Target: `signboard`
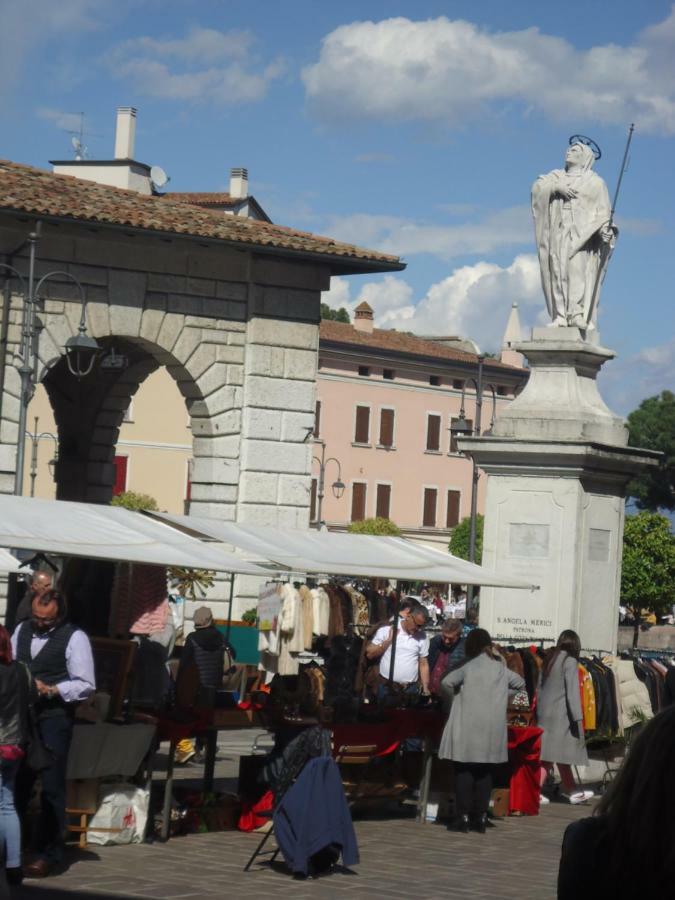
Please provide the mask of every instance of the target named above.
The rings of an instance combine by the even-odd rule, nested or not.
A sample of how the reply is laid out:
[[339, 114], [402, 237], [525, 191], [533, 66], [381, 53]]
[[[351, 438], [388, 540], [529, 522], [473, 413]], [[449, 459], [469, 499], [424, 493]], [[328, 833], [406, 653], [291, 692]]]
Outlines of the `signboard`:
[[260, 588], [257, 611], [258, 617], [258, 627], [260, 631], [276, 631], [282, 598], [278, 590], [278, 585], [274, 584], [268, 584]]

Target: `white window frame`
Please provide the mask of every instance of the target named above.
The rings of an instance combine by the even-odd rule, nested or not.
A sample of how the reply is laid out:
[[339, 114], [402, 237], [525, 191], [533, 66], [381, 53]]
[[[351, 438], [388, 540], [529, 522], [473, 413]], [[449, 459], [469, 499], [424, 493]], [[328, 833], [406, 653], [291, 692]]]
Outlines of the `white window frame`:
[[[431, 454], [443, 454], [443, 438], [442, 433], [444, 416], [442, 412], [435, 410], [427, 410], [425, 414], [425, 428], [424, 433], [425, 439], [424, 452]], [[438, 450], [432, 450], [427, 447], [429, 428], [429, 420], [430, 416], [435, 416], [440, 418], [439, 431], [439, 446]]]
[[[391, 450], [396, 449], [396, 438], [397, 418], [396, 407], [391, 405], [380, 405], [378, 408], [378, 430], [376, 447], [382, 449]], [[393, 412], [392, 444], [389, 448], [379, 442], [381, 426], [381, 412], [384, 410], [389, 410]]]
[[369, 483], [367, 479], [354, 478], [350, 480], [350, 492], [349, 517], [349, 524], [353, 521], [362, 521], [352, 519], [353, 502], [354, 484], [361, 484], [365, 485], [364, 518], [368, 518], [368, 485]]
[[[421, 488], [421, 515], [420, 517], [422, 521], [419, 526], [422, 528], [438, 528], [439, 487], [438, 485], [427, 484], [423, 484]], [[433, 526], [428, 526], [423, 524], [424, 520], [424, 505], [425, 491], [428, 490], [436, 490], [436, 501], [435, 520], [436, 524]]]
[[446, 529], [449, 527], [457, 527], [455, 526], [447, 526], [448, 510], [448, 493], [452, 491], [459, 493], [459, 512], [458, 525], [462, 520], [462, 508], [464, 497], [464, 492], [459, 486], [447, 485], [445, 489], [445, 515], [444, 520]]
[[[353, 446], [362, 447], [368, 447], [372, 446], [371, 436], [372, 434], [372, 425], [373, 427], [372, 416], [373, 409], [371, 403], [357, 401], [354, 406], [353, 414], [352, 427], [351, 433], [352, 437], [351, 442]], [[357, 407], [367, 407], [369, 411], [368, 438], [367, 443], [363, 443], [355, 441], [356, 435]]]
[[381, 485], [390, 487], [390, 496], [389, 501], [390, 501], [388, 518], [392, 520], [393, 492], [393, 481], [376, 480], [375, 485], [375, 491], [373, 492], [372, 513], [373, 518], [377, 516], [377, 488]]

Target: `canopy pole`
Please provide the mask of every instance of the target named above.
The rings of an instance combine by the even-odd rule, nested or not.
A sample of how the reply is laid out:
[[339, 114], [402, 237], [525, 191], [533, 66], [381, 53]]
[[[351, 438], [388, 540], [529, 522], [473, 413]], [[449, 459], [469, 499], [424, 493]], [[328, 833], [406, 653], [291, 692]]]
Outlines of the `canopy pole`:
[[399, 584], [398, 579], [395, 582], [395, 606], [394, 611], [393, 634], [391, 648], [391, 653], [388, 680], [388, 685], [390, 689], [393, 687], [395, 659], [400, 608], [400, 593], [398, 588]]
[[228, 617], [226, 629], [225, 639], [228, 644], [230, 640], [231, 626], [233, 602], [233, 594], [235, 573], [231, 573], [230, 589], [228, 607]]

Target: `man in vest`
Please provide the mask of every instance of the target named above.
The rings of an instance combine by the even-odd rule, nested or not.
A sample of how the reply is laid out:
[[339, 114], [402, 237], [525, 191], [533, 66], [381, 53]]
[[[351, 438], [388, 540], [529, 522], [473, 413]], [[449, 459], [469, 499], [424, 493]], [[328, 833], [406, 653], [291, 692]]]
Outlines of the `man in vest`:
[[[40, 820], [37, 835], [38, 858], [23, 869], [26, 877], [45, 877], [62, 861], [65, 824], [67, 759], [73, 731], [75, 706], [95, 691], [94, 665], [90, 642], [85, 633], [66, 621], [65, 597], [55, 589], [33, 598], [31, 618], [18, 625], [12, 637], [12, 646], [15, 658], [27, 665], [32, 674], [38, 694], [35, 710], [40, 737], [53, 756], [53, 762], [40, 773], [42, 787]], [[25, 815], [36, 774], [23, 765], [17, 783], [17, 805], [21, 817]]]

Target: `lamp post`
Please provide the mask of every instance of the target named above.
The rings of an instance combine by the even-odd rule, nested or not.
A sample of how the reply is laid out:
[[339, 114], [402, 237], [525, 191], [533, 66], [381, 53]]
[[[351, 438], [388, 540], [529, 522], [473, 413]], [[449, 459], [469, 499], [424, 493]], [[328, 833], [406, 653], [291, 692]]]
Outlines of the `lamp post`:
[[[478, 366], [477, 379], [470, 378], [465, 381], [462, 390], [459, 419], [450, 427], [452, 437], [480, 436], [484, 387], [483, 380], [483, 369], [485, 357], [481, 353], [478, 357]], [[475, 562], [476, 548], [477, 502], [479, 472], [474, 458], [472, 456], [472, 476], [470, 521], [469, 562]], [[472, 382], [474, 386], [476, 398], [475, 405], [475, 420], [472, 428], [465, 416], [465, 390], [467, 381]], [[492, 411], [490, 427], [487, 433], [491, 433], [495, 423], [496, 413], [496, 390], [493, 384], [484, 385], [491, 390], [492, 398]], [[475, 590], [475, 586], [468, 585], [468, 608], [472, 605]]]
[[47, 431], [43, 432], [38, 432], [38, 427], [39, 417], [34, 417], [34, 432], [26, 431], [24, 435], [31, 440], [31, 456], [30, 479], [30, 496], [34, 498], [35, 492], [35, 484], [38, 468], [38, 449], [39, 441], [43, 438], [49, 438], [54, 441], [55, 447], [54, 457], [48, 462], [48, 467], [53, 480], [55, 472], [55, 465], [58, 461], [58, 438], [52, 433]]
[[28, 405], [34, 394], [38, 368], [38, 340], [42, 324], [36, 317], [42, 286], [56, 276], [67, 279], [74, 283], [79, 291], [81, 307], [80, 321], [77, 335], [68, 339], [64, 348], [68, 370], [79, 380], [91, 373], [97, 356], [101, 350], [97, 342], [86, 334], [86, 298], [83, 286], [76, 277], [67, 271], [57, 270], [46, 272], [35, 285], [35, 272], [36, 250], [40, 232], [40, 222], [29, 234], [27, 241], [29, 245], [29, 267], [27, 289], [25, 279], [14, 267], [7, 264], [0, 264], [0, 269], [16, 277], [20, 281], [23, 300], [23, 311], [18, 370], [21, 380], [15, 482], [14, 495], [22, 495], [25, 457], [25, 438]]
[[317, 517], [317, 529], [320, 530], [323, 523], [322, 514], [322, 508], [325, 491], [325, 473], [327, 465], [331, 462], [335, 463], [338, 471], [337, 480], [332, 483], [331, 487], [335, 498], [339, 500], [343, 496], [345, 489], [345, 485], [341, 478], [341, 465], [338, 459], [334, 457], [330, 457], [326, 460], [326, 442], [319, 438], [315, 438], [313, 441], [321, 447], [321, 456], [314, 456], [313, 458], [319, 465], [319, 476], [317, 486], [317, 505], [316, 509]]

